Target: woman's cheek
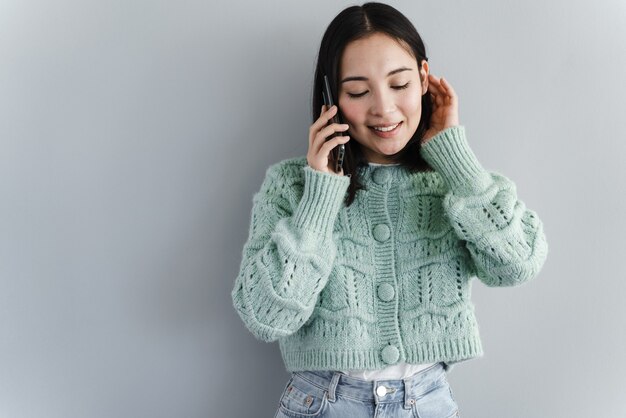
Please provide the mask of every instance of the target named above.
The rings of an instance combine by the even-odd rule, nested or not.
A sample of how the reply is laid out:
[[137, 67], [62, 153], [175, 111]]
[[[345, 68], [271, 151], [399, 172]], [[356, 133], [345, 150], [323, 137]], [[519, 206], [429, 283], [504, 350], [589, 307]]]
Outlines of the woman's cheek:
[[419, 91], [415, 91], [413, 94], [409, 94], [404, 97], [402, 106], [409, 111], [412, 115], [421, 115], [421, 105], [422, 97]]
[[340, 108], [342, 113], [343, 118], [343, 122], [349, 124], [351, 130], [358, 129], [358, 125], [362, 123], [361, 120], [359, 106], [354, 104], [340, 104]]

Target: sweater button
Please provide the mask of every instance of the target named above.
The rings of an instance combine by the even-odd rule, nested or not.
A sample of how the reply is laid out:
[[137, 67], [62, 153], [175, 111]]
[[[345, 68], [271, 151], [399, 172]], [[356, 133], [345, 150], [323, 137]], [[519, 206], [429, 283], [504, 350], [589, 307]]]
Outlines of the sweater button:
[[380, 224], [376, 225], [373, 231], [374, 238], [379, 242], [383, 242], [389, 239], [390, 235], [390, 228], [385, 224]]
[[378, 296], [381, 300], [386, 302], [389, 301], [393, 300], [395, 293], [394, 287], [391, 284], [387, 283], [382, 283], [378, 288], [377, 292]]
[[397, 362], [399, 358], [399, 351], [397, 347], [393, 345], [387, 345], [382, 351], [382, 360], [387, 364], [393, 364]]
[[386, 184], [389, 180], [390, 178], [390, 174], [389, 170], [385, 170], [384, 168], [377, 168], [373, 173], [372, 175], [374, 182], [380, 185]]

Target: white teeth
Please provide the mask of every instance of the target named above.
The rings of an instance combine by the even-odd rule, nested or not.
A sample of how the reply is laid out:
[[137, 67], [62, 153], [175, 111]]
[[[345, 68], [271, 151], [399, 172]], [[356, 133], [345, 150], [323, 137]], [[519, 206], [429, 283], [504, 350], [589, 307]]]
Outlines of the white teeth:
[[399, 124], [399, 123], [397, 124], [392, 126], [386, 127], [374, 127], [372, 128], [378, 131], [385, 132], [391, 131], [396, 128]]

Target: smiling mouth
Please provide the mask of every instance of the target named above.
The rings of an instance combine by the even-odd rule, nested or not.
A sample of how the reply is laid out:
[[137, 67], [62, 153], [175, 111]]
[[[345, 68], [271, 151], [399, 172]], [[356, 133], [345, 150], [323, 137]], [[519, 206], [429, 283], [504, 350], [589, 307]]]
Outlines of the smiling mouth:
[[398, 127], [402, 122], [397, 123], [392, 125], [380, 126], [372, 126], [369, 128], [379, 132], [388, 132], [392, 131]]
[[399, 131], [404, 122], [400, 122], [395, 124], [383, 126], [382, 125], [376, 126], [370, 126], [369, 128], [374, 134], [380, 138], [389, 139], [394, 138]]

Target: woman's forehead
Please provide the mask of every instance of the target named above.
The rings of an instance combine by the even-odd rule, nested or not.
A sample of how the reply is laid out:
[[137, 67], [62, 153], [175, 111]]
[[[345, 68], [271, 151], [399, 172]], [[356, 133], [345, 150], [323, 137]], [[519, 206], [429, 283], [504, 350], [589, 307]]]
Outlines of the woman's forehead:
[[364, 73], [368, 73], [371, 76], [380, 75], [384, 75], [400, 66], [408, 67], [413, 69], [417, 69], [417, 62], [413, 55], [407, 50], [409, 46], [401, 45], [401, 42], [387, 35], [378, 33], [350, 42], [346, 47], [341, 58], [340, 69], [341, 77], [356, 76], [368, 76]]

